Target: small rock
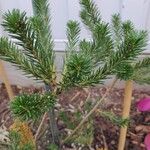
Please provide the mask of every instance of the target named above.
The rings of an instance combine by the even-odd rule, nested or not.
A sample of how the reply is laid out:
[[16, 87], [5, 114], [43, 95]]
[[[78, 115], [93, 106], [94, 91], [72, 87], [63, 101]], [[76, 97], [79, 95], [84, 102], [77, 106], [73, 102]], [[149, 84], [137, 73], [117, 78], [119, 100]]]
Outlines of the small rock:
[[71, 109], [75, 109], [75, 107], [73, 105], [69, 104], [69, 106]]
[[56, 103], [55, 107], [60, 108], [62, 106], [58, 103]]
[[113, 140], [114, 141], [111, 141], [112, 146], [113, 145], [117, 143]]
[[132, 141], [133, 144], [138, 145], [138, 142], [136, 141]]

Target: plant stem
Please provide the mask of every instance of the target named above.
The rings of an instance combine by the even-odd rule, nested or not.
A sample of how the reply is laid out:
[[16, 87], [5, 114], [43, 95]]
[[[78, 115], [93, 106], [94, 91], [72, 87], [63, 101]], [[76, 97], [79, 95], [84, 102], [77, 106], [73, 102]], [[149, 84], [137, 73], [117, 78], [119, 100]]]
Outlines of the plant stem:
[[[48, 116], [50, 120], [50, 129], [51, 131], [53, 144], [58, 145], [56, 146], [60, 147], [60, 142], [59, 133], [57, 125], [55, 118], [55, 111], [53, 106], [48, 112]], [[46, 90], [47, 91], [51, 91], [51, 89], [49, 85], [47, 85], [45, 86]]]
[[52, 136], [53, 144], [58, 145], [56, 146], [60, 147], [60, 142], [59, 133], [56, 122], [55, 117], [54, 107], [53, 109], [52, 107], [50, 111], [49, 109], [48, 115], [50, 119], [50, 124], [51, 132]]
[[102, 97], [95, 105], [90, 111], [83, 119], [79, 124], [68, 137], [67, 136], [63, 142], [64, 143], [72, 136], [77, 132], [77, 129], [78, 131], [81, 127], [87, 120], [96, 110], [101, 103], [105, 98], [114, 86], [117, 81], [117, 79], [114, 79], [114, 80], [111, 85], [106, 91], [104, 95]]

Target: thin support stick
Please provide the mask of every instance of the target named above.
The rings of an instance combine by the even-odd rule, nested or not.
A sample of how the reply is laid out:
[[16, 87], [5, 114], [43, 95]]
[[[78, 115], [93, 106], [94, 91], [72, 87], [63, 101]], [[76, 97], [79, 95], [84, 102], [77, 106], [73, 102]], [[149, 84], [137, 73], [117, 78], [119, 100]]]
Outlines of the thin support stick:
[[[130, 110], [132, 97], [133, 86], [133, 82], [131, 80], [127, 80], [129, 81], [126, 81], [125, 90], [125, 94], [124, 98], [123, 107], [122, 118], [125, 119], [129, 117]], [[127, 126], [123, 127], [120, 129], [120, 134], [119, 141], [118, 150], [124, 150], [126, 138], [127, 130]]]
[[3, 61], [0, 61], [0, 75], [5, 85], [10, 99], [13, 99], [14, 95], [10, 84], [5, 70], [3, 63]]
[[111, 90], [114, 86], [117, 80], [116, 78], [111, 85], [107, 90], [103, 96], [102, 97], [90, 111], [83, 119], [79, 124], [68, 137], [67, 136], [63, 142], [64, 143], [72, 136], [76, 133], [87, 120], [96, 110], [103, 100], [105, 100], [106, 97]]
[[38, 137], [43, 125], [47, 115], [47, 113], [45, 113], [42, 118], [42, 121], [41, 121], [39, 126], [35, 135], [35, 141], [38, 140]]

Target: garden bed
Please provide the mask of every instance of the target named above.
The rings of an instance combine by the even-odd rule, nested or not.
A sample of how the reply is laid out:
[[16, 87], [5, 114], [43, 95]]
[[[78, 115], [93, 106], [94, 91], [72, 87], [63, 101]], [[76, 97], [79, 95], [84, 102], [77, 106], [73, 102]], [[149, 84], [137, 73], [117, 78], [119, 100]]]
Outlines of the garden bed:
[[[80, 89], [76, 88], [66, 92], [62, 93], [59, 97], [59, 102], [56, 106], [56, 111], [59, 110], [59, 114], [57, 114], [58, 118], [57, 121], [59, 129], [64, 137], [78, 124], [83, 115], [85, 115], [90, 108], [106, 91], [106, 87], [95, 87], [88, 89]], [[76, 150], [81, 149], [85, 150], [88, 149], [93, 148], [97, 150], [103, 150], [104, 146], [107, 146], [109, 150], [116, 150], [117, 148], [119, 136], [119, 127], [113, 124], [108, 120], [100, 116], [97, 111], [92, 117], [77, 134], [73, 139], [69, 140], [67, 144], [64, 144], [62, 149], [67, 150]], [[137, 111], [135, 105], [136, 105], [136, 101], [142, 98], [146, 97], [150, 97], [150, 91], [146, 91], [134, 90], [132, 100], [131, 116], [129, 128], [127, 135], [126, 146], [125, 150], [144, 150], [145, 148], [143, 141], [146, 134], [150, 132], [150, 113], [142, 113]], [[120, 116], [122, 109], [121, 102], [122, 104], [124, 91], [125, 90], [116, 88], [111, 91], [110, 95], [108, 95], [106, 101], [102, 104], [100, 109], [107, 111], [111, 111]], [[12, 123], [12, 118], [8, 106], [8, 96], [4, 85], [2, 83], [0, 86], [0, 123], [1, 127], [5, 128], [6, 126], [7, 130]], [[38, 140], [38, 150], [47, 150], [47, 143], [51, 140], [50, 137], [46, 131], [46, 127], [48, 122], [46, 119], [43, 129], [40, 134]], [[23, 92], [34, 93], [43, 91], [43, 88], [36, 88], [32, 87], [24, 88], [17, 86], [12, 86], [13, 90], [16, 95]], [[29, 124], [32, 128], [34, 134], [36, 130], [39, 123], [35, 122]]]

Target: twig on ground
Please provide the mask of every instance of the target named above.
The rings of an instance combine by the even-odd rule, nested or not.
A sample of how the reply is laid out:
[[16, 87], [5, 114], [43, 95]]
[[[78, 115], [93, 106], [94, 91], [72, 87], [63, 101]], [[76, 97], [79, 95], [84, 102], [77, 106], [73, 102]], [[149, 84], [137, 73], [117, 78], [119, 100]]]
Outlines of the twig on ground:
[[78, 92], [75, 94], [76, 95], [72, 97], [70, 101], [72, 102], [73, 101], [80, 95], [80, 92]]
[[35, 141], [36, 141], [41, 130], [47, 115], [47, 113], [45, 113], [42, 118], [41, 122], [35, 135]]
[[89, 100], [91, 96], [91, 92], [89, 92], [85, 101], [85, 103]]
[[48, 124], [47, 124], [44, 126], [43, 127], [38, 136], [37, 135], [37, 140], [41, 138], [45, 133], [48, 127]]
[[108, 150], [108, 147], [105, 136], [102, 128], [101, 127], [101, 132], [104, 144], [104, 149], [107, 150]]
[[8, 115], [10, 112], [11, 111], [6, 108], [5, 111], [4, 111], [1, 113], [0, 114], [2, 114], [1, 120], [1, 124], [0, 125], [2, 125], [6, 123], [10, 118], [10, 116]]

